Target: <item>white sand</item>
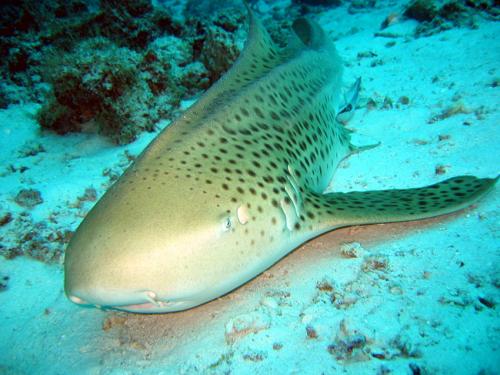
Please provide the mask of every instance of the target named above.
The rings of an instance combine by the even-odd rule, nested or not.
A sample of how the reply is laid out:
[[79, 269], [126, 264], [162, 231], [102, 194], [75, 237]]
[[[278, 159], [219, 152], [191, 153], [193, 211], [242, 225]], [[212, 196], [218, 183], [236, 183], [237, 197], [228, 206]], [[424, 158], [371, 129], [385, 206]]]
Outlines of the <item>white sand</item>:
[[[429, 374], [497, 374], [500, 367], [500, 323], [497, 305], [490, 309], [478, 300], [500, 302], [498, 187], [474, 208], [447, 217], [412, 223], [354, 227], [332, 232], [301, 247], [262, 275], [231, 294], [203, 306], [180, 313], [147, 316], [102, 311], [73, 305], [64, 297], [62, 267], [22, 258], [0, 261], [0, 276], [9, 275], [8, 289], [0, 293], [0, 374], [172, 374], [176, 373], [291, 374], [378, 374], [390, 369], [393, 374], [411, 374], [410, 363]], [[334, 189], [374, 189], [421, 186], [463, 173], [492, 178], [499, 173], [499, 89], [490, 86], [499, 76], [500, 51], [498, 41], [499, 26], [491, 21], [479, 20], [479, 30], [456, 29], [421, 39], [406, 38], [416, 25], [408, 20], [386, 30], [404, 35], [395, 39], [373, 37], [387, 14], [400, 8], [394, 6], [348, 16], [344, 7], [330, 11], [320, 17], [324, 26], [337, 40], [338, 51], [346, 61], [345, 86], [359, 76], [363, 76], [363, 97], [381, 101], [387, 96], [394, 101], [394, 109], [358, 110], [349, 127], [383, 143], [378, 148], [350, 157], [340, 167], [333, 183]], [[1, 174], [0, 207], [15, 214], [22, 211], [12, 200], [23, 186], [40, 190], [45, 201], [31, 212], [37, 222], [56, 211], [60, 226], [75, 229], [83, 211], [67, 206], [92, 185], [101, 195], [110, 180], [102, 175], [105, 167], [120, 171], [125, 164], [124, 150], [137, 154], [153, 136], [148, 134], [130, 146], [117, 148], [91, 135], [54, 136], [40, 133], [33, 117], [34, 105], [23, 105], [0, 111], [0, 160], [3, 169], [9, 164], [28, 166], [29, 171]], [[48, 152], [21, 159], [16, 152], [31, 139], [41, 143]], [[428, 120], [460, 102], [467, 111], [429, 125]], [[341, 253], [342, 243], [359, 242], [355, 258], [345, 258]], [[3, 243], [14, 234], [7, 229], [12, 223], [0, 228]], [[319, 291], [316, 284], [326, 280], [334, 290]], [[357, 59], [357, 53], [371, 51], [378, 57]], [[396, 104], [402, 95], [410, 98], [410, 105]], [[436, 175], [435, 167], [445, 166], [445, 175]], [[391, 47], [384, 47], [391, 39], [397, 43]], [[379, 58], [382, 65], [369, 66]], [[354, 24], [359, 31], [349, 33]], [[380, 267], [370, 271], [370, 263]], [[350, 351], [346, 345], [360, 346]], [[450, 138], [439, 141], [439, 135]]]

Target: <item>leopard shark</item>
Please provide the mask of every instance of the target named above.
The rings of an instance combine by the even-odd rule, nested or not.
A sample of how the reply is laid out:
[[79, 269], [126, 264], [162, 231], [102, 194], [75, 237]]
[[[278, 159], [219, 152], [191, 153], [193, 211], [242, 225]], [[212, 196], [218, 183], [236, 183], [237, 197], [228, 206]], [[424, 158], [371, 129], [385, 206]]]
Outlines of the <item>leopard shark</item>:
[[340, 161], [361, 148], [351, 143], [351, 133], [336, 117], [346, 115], [353, 103], [342, 103], [342, 62], [333, 44], [318, 24], [302, 17], [291, 25], [288, 45], [282, 48], [275, 44], [259, 19], [249, 10], [249, 36], [243, 50], [232, 68], [180, 117], [160, 133], [90, 211], [74, 234], [66, 250], [64, 263], [65, 293], [73, 303], [138, 313], [161, 313], [185, 310], [205, 303], [228, 293], [255, 277], [305, 242], [334, 229], [355, 225], [416, 220], [447, 214], [470, 206], [491, 190], [497, 178], [477, 178], [473, 176], [458, 176], [426, 187], [372, 191], [325, 192]]

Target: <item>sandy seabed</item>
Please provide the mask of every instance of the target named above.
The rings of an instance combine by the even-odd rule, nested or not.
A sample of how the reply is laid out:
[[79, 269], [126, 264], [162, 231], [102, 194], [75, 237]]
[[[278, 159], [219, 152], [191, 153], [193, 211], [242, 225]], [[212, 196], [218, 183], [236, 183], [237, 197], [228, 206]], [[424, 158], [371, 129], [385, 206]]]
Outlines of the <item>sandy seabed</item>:
[[[302, 246], [256, 279], [220, 299], [184, 312], [159, 315], [136, 315], [79, 307], [67, 301], [62, 288], [63, 274], [61, 264], [48, 265], [21, 256], [12, 260], [0, 259], [0, 276], [9, 276], [7, 288], [0, 293], [0, 374], [178, 374], [206, 373], [259, 374], [498, 374], [500, 367], [500, 322], [497, 304], [500, 299], [499, 196], [497, 188], [476, 205], [459, 213], [422, 222], [353, 227], [331, 232]], [[348, 14], [344, 6], [321, 14], [320, 22], [334, 39], [346, 66], [344, 79], [346, 87], [358, 77], [363, 77], [362, 101], [386, 102], [386, 108], [359, 109], [348, 126], [358, 133], [381, 142], [380, 147], [354, 155], [342, 162], [331, 185], [334, 190], [362, 190], [424, 186], [462, 173], [491, 178], [497, 175], [500, 151], [498, 73], [500, 54], [498, 23], [480, 18], [477, 29], [457, 28], [428, 37], [412, 38], [415, 21], [399, 22], [385, 31], [399, 35], [391, 38], [374, 37], [385, 17], [400, 6], [383, 6], [368, 13]], [[39, 189], [45, 201], [30, 212], [35, 219], [44, 220], [57, 210], [60, 225], [73, 231], [81, 220], [78, 208], [69, 206], [91, 185], [101, 195], [110, 179], [102, 174], [105, 168], [121, 170], [126, 150], [136, 155], [154, 136], [146, 134], [130, 146], [115, 147], [90, 135], [41, 135], [33, 115], [38, 107], [29, 103], [0, 110], [0, 158], [2, 166], [23, 164], [29, 168], [25, 173], [5, 173], [0, 176], [0, 203], [3, 209], [20, 210], [12, 200], [21, 188]], [[35, 140], [47, 151], [21, 160], [18, 151]]]

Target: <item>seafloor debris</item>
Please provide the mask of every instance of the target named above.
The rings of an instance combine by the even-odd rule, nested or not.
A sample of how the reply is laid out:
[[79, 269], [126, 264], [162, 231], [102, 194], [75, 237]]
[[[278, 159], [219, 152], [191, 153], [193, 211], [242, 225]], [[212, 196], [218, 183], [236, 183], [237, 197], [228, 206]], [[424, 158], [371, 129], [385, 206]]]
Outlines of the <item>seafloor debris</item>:
[[385, 365], [381, 365], [378, 370], [377, 373], [377, 375], [387, 375], [392, 373], [391, 369]]
[[393, 107], [393, 101], [390, 97], [386, 96], [384, 99], [382, 106], [382, 109], [392, 109]]
[[420, 375], [422, 374], [422, 370], [421, 370], [420, 366], [419, 366], [415, 363], [410, 363], [409, 366], [410, 370], [412, 374], [413, 375]]
[[230, 352], [221, 354], [219, 358], [215, 362], [208, 366], [208, 369], [213, 371], [214, 369], [221, 370], [222, 365], [226, 366], [231, 364], [231, 361], [234, 356], [234, 351], [228, 351]]
[[355, 293], [350, 291], [349, 285], [345, 285], [343, 288], [337, 286], [332, 282], [327, 279], [323, 279], [315, 285], [319, 292], [313, 299], [313, 303], [317, 303], [321, 301], [325, 303], [330, 303], [337, 309], [347, 309], [351, 307], [358, 301], [358, 297]]
[[306, 329], [306, 334], [309, 339], [314, 339], [318, 338], [318, 334], [316, 329], [310, 324], [308, 324], [305, 329]]
[[368, 50], [366, 51], [362, 51], [357, 53], [357, 56], [358, 60], [361, 59], [366, 58], [370, 58], [377, 57], [378, 55], [378, 54], [372, 51]]
[[257, 362], [263, 361], [267, 356], [267, 353], [263, 351], [257, 350], [252, 350], [243, 354], [243, 359], [248, 361]]
[[225, 326], [225, 338], [227, 343], [233, 343], [237, 340], [251, 333], [255, 333], [269, 328], [271, 323], [268, 315], [259, 311], [255, 311], [247, 314], [243, 314], [231, 319]]
[[20, 157], [30, 157], [35, 156], [40, 153], [46, 152], [46, 151], [44, 147], [41, 143], [37, 142], [27, 142], [19, 152]]
[[488, 308], [492, 309], [493, 308], [496, 306], [495, 302], [491, 299], [483, 296], [479, 296], [478, 299], [478, 300], [480, 303]]
[[424, 145], [428, 145], [429, 143], [429, 141], [424, 139], [411, 139], [413, 140], [406, 142], [408, 143], [412, 143], [416, 145], [422, 146]]
[[447, 134], [439, 134], [438, 137], [438, 141], [446, 141], [451, 139], [451, 136]]
[[90, 187], [85, 189], [84, 193], [80, 196], [78, 196], [76, 202], [74, 203], [69, 204], [69, 207], [73, 208], [77, 208], [79, 209], [83, 208], [86, 202], [95, 202], [97, 199], [97, 191], [94, 187]]
[[427, 122], [427, 123], [431, 124], [436, 122], [439, 121], [444, 120], [450, 117], [461, 114], [467, 114], [471, 113], [471, 110], [467, 108], [463, 102], [459, 100], [446, 108], [440, 113], [432, 116]]
[[334, 356], [336, 360], [341, 361], [353, 361], [351, 362], [361, 361], [369, 359], [369, 355], [364, 349], [367, 343], [367, 337], [360, 332], [348, 330], [347, 325], [345, 320], [342, 320], [340, 324], [340, 328], [335, 338], [334, 342], [328, 345], [327, 349], [330, 354]]
[[404, 105], [408, 105], [410, 102], [410, 100], [408, 96], [401, 96], [398, 100], [398, 102]]
[[33, 189], [21, 189], [16, 196], [14, 200], [19, 206], [31, 209], [40, 204], [44, 202], [43, 201], [40, 191]]
[[[390, 110], [394, 108], [398, 109], [410, 104], [410, 98], [406, 96], [399, 97], [397, 101], [389, 96], [383, 96], [376, 94], [371, 97], [366, 97], [360, 98], [359, 106], [364, 107], [368, 110], [373, 110], [379, 108], [383, 110]], [[370, 66], [376, 66], [384, 63], [380, 62], [377, 58], [370, 63]]]
[[83, 195], [79, 197], [78, 198], [79, 201], [88, 201], [95, 202], [97, 199], [97, 192], [95, 188], [91, 187], [90, 188], [86, 188]]
[[374, 255], [366, 257], [362, 265], [362, 270], [365, 272], [373, 272], [380, 271], [384, 272], [388, 270], [389, 268], [389, 262], [388, 257], [387, 257], [383, 255]]
[[276, 343], [273, 343], [273, 350], [278, 351], [282, 349], [283, 348], [283, 344], [278, 342], [274, 342]]
[[453, 289], [448, 292], [448, 295], [439, 297], [439, 303], [459, 307], [466, 307], [472, 305], [474, 302], [473, 298], [470, 295], [468, 291], [461, 289]]
[[0, 177], [4, 177], [9, 175], [10, 174], [20, 172], [18, 173], [23, 173], [29, 169], [27, 166], [20, 165], [18, 166], [11, 164], [9, 164], [5, 166], [5, 170], [4, 172], [0, 172]]
[[389, 343], [392, 348], [398, 350], [400, 353], [394, 353], [393, 356], [398, 356], [406, 358], [419, 358], [423, 355], [420, 350], [416, 345], [412, 343], [408, 337], [404, 334], [399, 334], [394, 337]]
[[8, 283], [10, 279], [9, 276], [3, 275], [1, 276], [0, 277], [0, 292], [4, 291], [8, 289]]
[[290, 305], [289, 299], [290, 293], [286, 291], [276, 290], [270, 290], [272, 291], [267, 291], [260, 301], [260, 304], [273, 313], [279, 316], [282, 315], [282, 308]]
[[2, 242], [0, 245], [0, 254], [7, 259], [11, 259], [21, 255], [25, 255], [32, 258], [48, 263], [60, 262], [63, 253], [72, 234], [64, 225], [58, 226], [45, 221], [38, 222], [33, 219], [27, 212], [23, 212], [12, 220], [2, 238]]
[[399, 358], [420, 358], [422, 354], [417, 345], [411, 342], [406, 334], [398, 334], [387, 342], [382, 342], [365, 334], [360, 330], [349, 328], [345, 318], [340, 323], [338, 331], [333, 342], [327, 346], [327, 350], [336, 360], [347, 363], [352, 362], [365, 361], [370, 359], [387, 360], [393, 360]]
[[382, 23], [380, 27], [382, 30], [400, 21], [401, 17], [399, 13], [390, 13]]
[[334, 289], [330, 281], [323, 279], [323, 280], [319, 282], [316, 286], [317, 289], [323, 292], [332, 292]]
[[491, 81], [492, 82], [487, 85], [490, 87], [495, 88], [500, 86], [500, 78], [498, 77], [496, 77]]
[[105, 319], [102, 324], [102, 330], [104, 331], [108, 331], [113, 328], [120, 327], [124, 326], [127, 320], [126, 316], [122, 315], [120, 314], [122, 313], [118, 313], [110, 316]]
[[9, 212], [5, 213], [0, 215], [0, 227], [1, 227], [11, 222], [13, 218], [11, 213]]
[[435, 168], [435, 174], [437, 175], [441, 175], [446, 174], [449, 168], [449, 166], [445, 165], [436, 165]]

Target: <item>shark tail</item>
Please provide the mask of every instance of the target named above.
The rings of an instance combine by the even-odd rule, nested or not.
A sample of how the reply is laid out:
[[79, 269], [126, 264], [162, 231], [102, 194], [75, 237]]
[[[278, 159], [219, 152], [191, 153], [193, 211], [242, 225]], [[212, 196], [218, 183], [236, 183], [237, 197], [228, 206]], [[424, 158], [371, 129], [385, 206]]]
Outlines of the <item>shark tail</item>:
[[492, 189], [498, 178], [478, 178], [471, 176], [458, 176], [433, 185], [420, 188], [340, 193], [332, 193], [315, 196], [317, 201], [312, 204], [320, 208], [318, 214], [320, 228], [326, 226], [325, 230], [353, 225], [408, 221], [428, 218], [451, 213], [465, 208], [476, 202]]

